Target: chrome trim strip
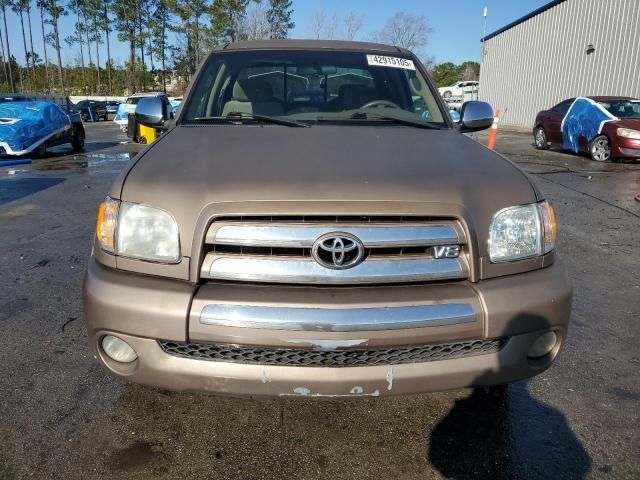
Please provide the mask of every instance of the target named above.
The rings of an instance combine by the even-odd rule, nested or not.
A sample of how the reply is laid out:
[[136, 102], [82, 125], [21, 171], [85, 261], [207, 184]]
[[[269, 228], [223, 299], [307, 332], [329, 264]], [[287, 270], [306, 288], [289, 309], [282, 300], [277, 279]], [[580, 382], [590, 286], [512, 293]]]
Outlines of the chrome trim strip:
[[370, 258], [353, 268], [342, 270], [334, 270], [323, 267], [310, 258], [302, 257], [223, 255], [210, 253], [206, 256], [202, 267], [201, 276], [205, 278], [246, 281], [281, 283], [334, 284], [371, 284], [442, 280], [466, 278], [469, 273], [464, 257], [453, 259], [435, 259], [419, 257], [384, 257]]
[[411, 306], [333, 309], [316, 308], [283, 307], [213, 304], [204, 306], [200, 315], [200, 324], [214, 326], [299, 331], [328, 332], [346, 332], [418, 328], [470, 323], [476, 320], [476, 312], [470, 304], [442, 304]]
[[342, 232], [351, 234], [359, 238], [365, 247], [397, 247], [426, 246], [462, 243], [459, 233], [453, 226], [442, 224], [409, 226], [405, 225], [383, 224], [369, 226], [342, 224], [325, 225], [321, 224], [252, 224], [213, 224], [208, 233], [206, 241], [211, 244], [268, 247], [311, 248], [315, 240], [323, 235], [334, 232]]

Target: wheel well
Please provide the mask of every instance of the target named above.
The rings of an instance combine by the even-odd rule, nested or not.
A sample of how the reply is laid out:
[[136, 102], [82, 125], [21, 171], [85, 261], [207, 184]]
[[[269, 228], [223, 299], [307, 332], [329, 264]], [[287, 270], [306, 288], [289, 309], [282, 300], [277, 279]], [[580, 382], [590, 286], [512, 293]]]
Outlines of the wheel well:
[[591, 144], [595, 141], [595, 139], [601, 136], [604, 136], [607, 140], [609, 144], [609, 145], [611, 149], [611, 140], [609, 136], [605, 133], [599, 133], [590, 141], [587, 142], [587, 145], [590, 149]]
[[[533, 131], [534, 138], [535, 140], [536, 133], [539, 128], [541, 128], [543, 131], [545, 135], [546, 138], [547, 136], [545, 127], [541, 124], [540, 125], [539, 123], [534, 126]], [[548, 141], [548, 138], [547, 139]]]

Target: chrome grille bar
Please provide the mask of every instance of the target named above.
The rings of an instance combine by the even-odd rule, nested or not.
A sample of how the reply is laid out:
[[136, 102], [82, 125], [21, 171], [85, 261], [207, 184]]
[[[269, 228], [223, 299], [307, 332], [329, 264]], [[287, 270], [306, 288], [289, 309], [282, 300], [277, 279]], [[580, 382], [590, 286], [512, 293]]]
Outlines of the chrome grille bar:
[[462, 236], [453, 225], [443, 224], [416, 225], [396, 224], [357, 225], [353, 224], [316, 224], [286, 223], [278, 224], [249, 222], [237, 224], [229, 223], [214, 223], [208, 231], [206, 240], [208, 244], [266, 247], [311, 248], [316, 239], [325, 234], [332, 232], [342, 232], [354, 235], [368, 248], [429, 246], [447, 244], [460, 244]]
[[342, 270], [334, 270], [325, 268], [310, 258], [257, 256], [228, 254], [224, 255], [209, 253], [205, 258], [201, 271], [201, 277], [212, 279], [283, 283], [338, 284], [360, 284], [393, 283], [443, 280], [465, 278], [468, 274], [468, 268], [465, 257], [436, 259], [421, 257], [404, 257], [394, 258], [384, 257], [370, 258], [353, 268]]
[[342, 332], [418, 328], [449, 325], [472, 322], [476, 320], [476, 313], [470, 304], [440, 304], [394, 307], [350, 308], [340, 309], [259, 306], [220, 304], [205, 305], [200, 314], [200, 323], [205, 325], [242, 328], [324, 332]]

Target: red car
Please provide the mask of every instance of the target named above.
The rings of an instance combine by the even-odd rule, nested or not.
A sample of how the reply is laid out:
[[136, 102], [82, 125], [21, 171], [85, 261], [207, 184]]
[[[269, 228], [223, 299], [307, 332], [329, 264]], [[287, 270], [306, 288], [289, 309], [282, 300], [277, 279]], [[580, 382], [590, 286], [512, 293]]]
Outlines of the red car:
[[[640, 100], [628, 97], [600, 96], [587, 97], [603, 107], [617, 119], [603, 123], [601, 132], [590, 140], [580, 137], [578, 143], [580, 151], [588, 153], [593, 160], [601, 162], [621, 158], [640, 159]], [[536, 117], [534, 129], [534, 141], [537, 149], [547, 149], [551, 147], [563, 148], [563, 137], [561, 129], [561, 125], [565, 116], [575, 99], [571, 98], [564, 101], [547, 110], [539, 112]]]

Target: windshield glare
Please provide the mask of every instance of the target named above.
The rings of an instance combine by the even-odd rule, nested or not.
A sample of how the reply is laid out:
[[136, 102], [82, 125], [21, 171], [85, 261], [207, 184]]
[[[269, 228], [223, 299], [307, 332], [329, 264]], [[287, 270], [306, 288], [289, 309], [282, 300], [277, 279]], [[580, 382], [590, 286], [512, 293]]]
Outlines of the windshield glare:
[[[317, 51], [264, 51], [218, 53], [211, 56], [184, 108], [183, 124], [196, 123], [200, 120], [238, 113], [274, 116], [301, 121], [331, 123], [374, 121], [374, 117], [380, 115], [445, 125], [444, 117], [425, 78], [406, 61], [388, 60], [389, 56], [377, 56], [373, 59], [363, 52]], [[374, 114], [369, 117], [352, 115], [361, 111]], [[380, 65], [386, 60], [389, 65]]]
[[600, 102], [600, 104], [612, 114], [619, 118], [631, 118], [640, 119], [640, 100], [636, 99], [631, 100], [627, 99], [623, 99], [621, 100], [617, 100], [606, 102]]

